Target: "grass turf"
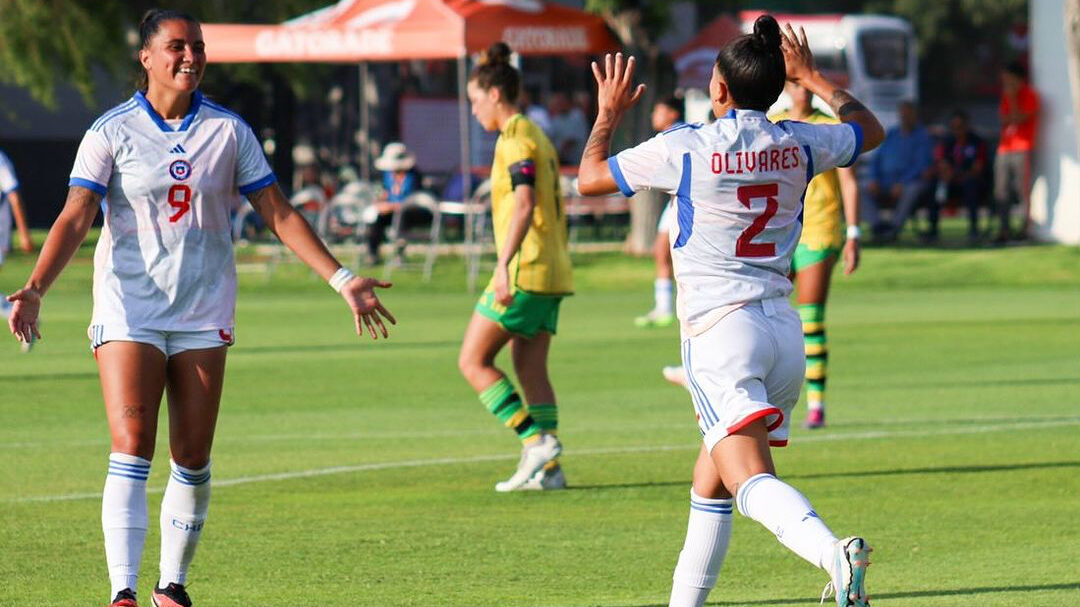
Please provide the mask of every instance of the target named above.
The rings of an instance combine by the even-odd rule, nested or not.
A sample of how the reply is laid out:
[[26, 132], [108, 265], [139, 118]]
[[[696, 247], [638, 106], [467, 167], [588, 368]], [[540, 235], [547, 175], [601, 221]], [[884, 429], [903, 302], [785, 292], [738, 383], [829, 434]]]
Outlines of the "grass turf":
[[[231, 351], [214, 456], [215, 498], [189, 586], [197, 605], [664, 606], [687, 517], [689, 474], [699, 441], [687, 395], [662, 381], [658, 368], [678, 361], [677, 330], [635, 330], [629, 321], [650, 306], [650, 262], [599, 253], [575, 258], [578, 295], [566, 300], [551, 357], [570, 491], [496, 496], [492, 484], [510, 474], [517, 458], [517, 441], [484, 410], [456, 370], [456, 353], [474, 298], [464, 293], [464, 273], [458, 261], [444, 260], [430, 286], [405, 272], [383, 299], [400, 320], [389, 342], [356, 339], [347, 311], [330, 289], [297, 265], [282, 266], [271, 276], [241, 275], [236, 346]], [[1062, 246], [986, 250], [869, 249], [855, 277], [836, 276], [828, 314], [830, 346], [829, 427], [822, 431], [793, 430], [792, 446], [775, 451], [780, 473], [803, 491], [838, 534], [863, 533], [876, 548], [868, 585], [876, 605], [1080, 605], [1080, 439], [1080, 280], [1080, 251]], [[0, 350], [0, 605], [101, 605], [108, 591], [98, 518], [108, 443], [95, 368], [84, 336], [89, 314], [89, 253], [84, 249], [46, 300], [43, 341], [26, 357], [13, 344]], [[732, 547], [710, 605], [815, 605], [826, 576], [786, 551], [761, 526], [738, 515]], [[150, 479], [151, 525], [139, 588], [145, 603], [156, 576], [157, 506], [167, 473], [164, 439]], [[0, 273], [0, 289], [10, 291], [28, 274], [31, 260], [16, 254]]]

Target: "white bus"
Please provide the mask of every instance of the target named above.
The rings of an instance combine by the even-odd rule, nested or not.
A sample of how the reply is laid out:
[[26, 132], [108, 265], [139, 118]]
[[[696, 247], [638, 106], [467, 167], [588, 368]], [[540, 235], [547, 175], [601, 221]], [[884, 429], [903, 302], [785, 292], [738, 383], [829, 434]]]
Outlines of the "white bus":
[[[916, 42], [911, 25], [904, 19], [894, 16], [823, 14], [805, 15], [773, 13], [782, 28], [788, 22], [797, 30], [803, 26], [819, 69], [836, 82], [847, 89], [877, 115], [886, 129], [897, 122], [897, 105], [904, 100], [918, 101], [918, 70]], [[743, 31], [750, 32], [761, 11], [742, 11], [740, 17]], [[791, 103], [783, 94], [774, 109], [782, 109]], [[828, 111], [827, 106], [822, 102], [821, 108]]]

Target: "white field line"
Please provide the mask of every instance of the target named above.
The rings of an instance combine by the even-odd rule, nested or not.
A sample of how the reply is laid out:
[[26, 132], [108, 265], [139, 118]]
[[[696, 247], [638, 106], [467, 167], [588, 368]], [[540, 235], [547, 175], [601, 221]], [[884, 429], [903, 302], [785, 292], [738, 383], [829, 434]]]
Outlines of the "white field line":
[[[221, 435], [220, 428], [214, 444], [218, 446], [225, 444], [297, 441], [368, 440], [402, 440], [468, 436], [503, 435], [506, 429], [500, 428], [436, 430], [424, 431], [368, 431], [337, 433], [294, 433], [247, 435]], [[888, 418], [846, 423], [842, 422], [829, 424], [832, 429], [842, 429], [846, 426], [863, 426], [870, 424], [877, 426], [920, 425], [936, 425], [958, 423], [968, 424], [1006, 422], [1013, 423], [1039, 421], [1066, 423], [1080, 422], [1080, 417], [1053, 414], [1022, 416], [982, 416], [959, 419], [925, 418]], [[92, 439], [0, 442], [0, 449], [21, 449], [79, 447], [90, 447], [108, 445], [110, 439], [103, 437]], [[665, 424], [624, 424], [596, 426], [575, 426], [576, 430], [603, 430], [607, 432], [615, 430], [668, 430], [691, 429], [687, 422]], [[798, 442], [806, 441], [808, 437], [799, 437]]]
[[[214, 487], [222, 487], [371, 471], [515, 460], [518, 454], [500, 454], [495, 455], [407, 460], [331, 467], [213, 480]], [[1067, 420], [1020, 422], [986, 425], [955, 427], [944, 427], [933, 429], [892, 431], [886, 430], [839, 434], [816, 434], [799, 438], [795, 444], [844, 441], [901, 438], [922, 438], [935, 436], [977, 434], [994, 432], [1038, 429], [1080, 425], [1080, 419], [1072, 418]], [[567, 456], [586, 456], [697, 450], [699, 446], [695, 444], [617, 447], [569, 450], [563, 453]], [[99, 499], [102, 494], [94, 492], [9, 498], [2, 501], [8, 503], [55, 502], [91, 499]], [[161, 493], [163, 488], [148, 488], [149, 493]]]

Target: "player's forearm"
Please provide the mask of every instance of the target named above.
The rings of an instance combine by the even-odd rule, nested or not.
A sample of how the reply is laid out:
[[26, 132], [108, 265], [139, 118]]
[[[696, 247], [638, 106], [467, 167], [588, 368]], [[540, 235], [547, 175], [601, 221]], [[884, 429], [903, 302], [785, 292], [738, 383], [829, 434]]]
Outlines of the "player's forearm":
[[25, 286], [35, 290], [41, 295], [45, 294], [74, 255], [84, 240], [94, 220], [101, 197], [87, 189], [75, 186], [69, 189], [68, 198], [63, 209], [50, 230], [42, 247], [41, 252]]
[[27, 238], [29, 237], [29, 230], [26, 218], [25, 211], [20, 194], [16, 191], [9, 194], [8, 198], [11, 204], [12, 213], [16, 228], [21, 236]]
[[845, 218], [846, 225], [851, 226], [859, 226], [859, 189], [853, 166], [844, 168], [838, 168], [838, 174]]
[[248, 199], [265, 222], [268, 228], [301, 260], [325, 280], [329, 279], [341, 266], [314, 232], [306, 220], [289, 204], [277, 184], [273, 184], [248, 195]]
[[607, 163], [612, 135], [618, 123], [619, 116], [612, 112], [601, 112], [598, 116], [585, 146], [579, 168], [578, 181], [578, 189], [581, 194], [587, 196], [595, 196], [615, 193], [619, 189]]
[[518, 252], [531, 224], [532, 218], [536, 203], [534, 188], [526, 186], [517, 186], [514, 191], [515, 207], [506, 239], [498, 255], [498, 265], [507, 266], [511, 260]]
[[827, 102], [834, 113], [843, 122], [852, 122], [860, 125], [863, 133], [863, 146], [860, 152], [865, 152], [876, 148], [884, 139], [884, 130], [877, 118], [858, 100], [845, 90], [838, 87], [826, 78], [819, 71], [814, 70], [810, 76], [798, 82]]

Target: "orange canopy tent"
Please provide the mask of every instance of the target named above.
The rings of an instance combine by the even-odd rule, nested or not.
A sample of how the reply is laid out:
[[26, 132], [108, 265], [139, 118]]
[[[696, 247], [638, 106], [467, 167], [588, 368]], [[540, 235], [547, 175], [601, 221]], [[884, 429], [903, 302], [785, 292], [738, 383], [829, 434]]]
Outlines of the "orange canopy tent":
[[678, 77], [679, 86], [685, 88], [695, 88], [707, 90], [717, 55], [723, 45], [735, 37], [743, 33], [739, 21], [727, 16], [720, 16], [706, 26], [693, 38], [675, 52], [673, 58]]
[[220, 62], [348, 62], [414, 59], [456, 59], [484, 50], [494, 42], [504, 40], [518, 54], [529, 55], [597, 54], [616, 47], [604, 23], [599, 17], [571, 8], [535, 0], [342, 0], [336, 4], [278, 25], [208, 24], [203, 26], [209, 60]]

